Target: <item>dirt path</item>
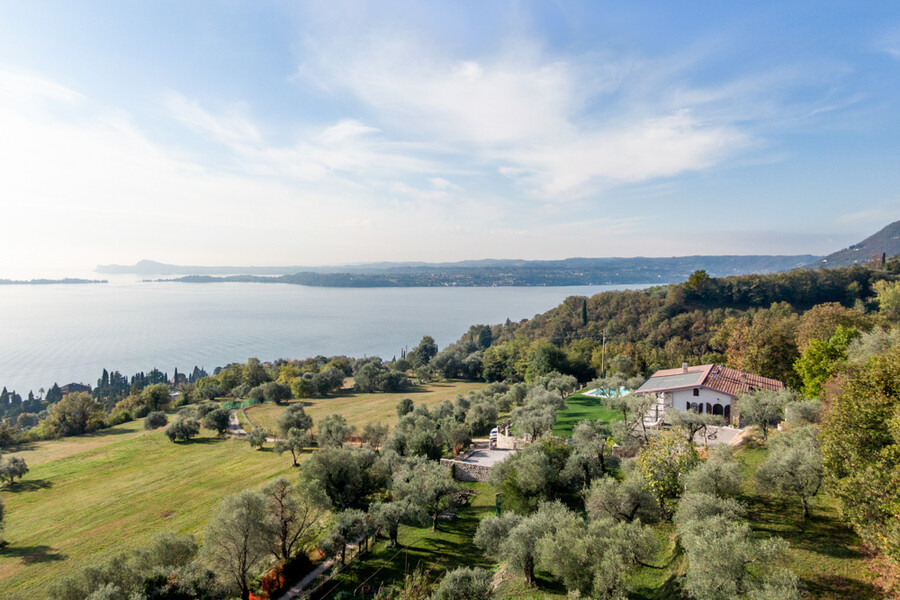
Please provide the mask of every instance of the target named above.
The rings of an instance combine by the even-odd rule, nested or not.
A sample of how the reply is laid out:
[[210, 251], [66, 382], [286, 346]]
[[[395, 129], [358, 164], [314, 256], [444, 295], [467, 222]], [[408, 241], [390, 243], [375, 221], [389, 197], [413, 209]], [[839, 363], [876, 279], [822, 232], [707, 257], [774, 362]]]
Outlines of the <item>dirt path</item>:
[[243, 437], [247, 435], [246, 431], [244, 431], [239, 422], [237, 415], [237, 410], [231, 410], [229, 413], [228, 433], [235, 437]]
[[[339, 555], [328, 559], [317, 565], [315, 569], [304, 577], [277, 600], [292, 600], [302, 596], [304, 589], [332, 566], [333, 566], [338, 559]], [[361, 537], [354, 542], [346, 545], [347, 561], [348, 566], [352, 563], [359, 551], [359, 546], [365, 538]]]

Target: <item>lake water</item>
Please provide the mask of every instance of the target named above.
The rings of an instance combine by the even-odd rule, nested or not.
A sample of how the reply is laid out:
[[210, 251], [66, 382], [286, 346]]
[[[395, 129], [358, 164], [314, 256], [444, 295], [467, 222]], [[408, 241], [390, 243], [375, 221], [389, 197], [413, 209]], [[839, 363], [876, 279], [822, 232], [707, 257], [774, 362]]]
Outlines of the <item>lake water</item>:
[[151, 283], [128, 281], [105, 284], [0, 286], [0, 384], [23, 395], [57, 383], [81, 382], [95, 385], [103, 367], [129, 375], [156, 367], [172, 375], [175, 367], [187, 373], [196, 365], [208, 369], [256, 356], [264, 361], [280, 358], [302, 358], [318, 355], [379, 356], [388, 359], [399, 355], [404, 347], [413, 348], [424, 335], [431, 335], [441, 348], [459, 339], [473, 323], [493, 324], [533, 317], [557, 305], [570, 295], [589, 296], [605, 290], [646, 287], [621, 286], [454, 288], [322, 288], [280, 284], [227, 283], [209, 284]]

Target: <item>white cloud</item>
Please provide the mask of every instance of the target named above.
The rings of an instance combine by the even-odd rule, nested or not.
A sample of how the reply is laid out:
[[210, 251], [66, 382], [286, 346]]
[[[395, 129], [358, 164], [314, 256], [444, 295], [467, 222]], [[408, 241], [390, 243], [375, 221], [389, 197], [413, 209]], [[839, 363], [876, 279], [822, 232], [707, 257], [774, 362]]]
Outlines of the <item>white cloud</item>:
[[219, 141], [226, 144], [253, 144], [261, 142], [261, 135], [257, 128], [239, 107], [232, 107], [225, 115], [214, 116], [200, 107], [199, 103], [189, 99], [175, 92], [170, 92], [164, 96], [164, 104], [177, 119], [195, 130], [209, 134]]
[[235, 168], [243, 173], [308, 182], [328, 182], [354, 186], [365, 185], [366, 178], [375, 177], [387, 179], [402, 174], [432, 172], [440, 168], [423, 156], [422, 145], [392, 142], [379, 135], [381, 131], [356, 119], [345, 119], [323, 127], [310, 127], [291, 144], [277, 145], [270, 142], [259, 133], [259, 129], [246, 115], [233, 110], [219, 115], [204, 109], [199, 103], [171, 93], [167, 98], [166, 105], [175, 118], [197, 131], [224, 145], [231, 151]]
[[626, 57], [615, 60], [599, 55], [549, 57], [537, 44], [520, 40], [507, 43], [500, 52], [487, 56], [462, 58], [443, 55], [436, 48], [414, 37], [376, 32], [356, 37], [309, 38], [309, 52], [298, 76], [335, 94], [335, 90], [349, 90], [372, 110], [380, 127], [394, 139], [421, 140], [471, 161], [477, 169], [491, 171], [518, 182], [527, 194], [560, 201], [594, 194], [615, 185], [673, 176], [720, 165], [756, 143], [748, 120], [762, 116], [753, 95], [765, 87], [766, 79], [739, 81], [709, 89], [693, 87], [677, 80], [685, 66]]

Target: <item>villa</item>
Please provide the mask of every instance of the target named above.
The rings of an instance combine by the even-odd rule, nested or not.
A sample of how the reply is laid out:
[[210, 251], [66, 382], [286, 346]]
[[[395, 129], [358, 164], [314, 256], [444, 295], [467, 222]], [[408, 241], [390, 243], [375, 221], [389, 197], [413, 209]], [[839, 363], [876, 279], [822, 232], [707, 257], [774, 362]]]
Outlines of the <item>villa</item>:
[[657, 421], [662, 418], [667, 408], [718, 415], [722, 415], [726, 423], [739, 424], [739, 409], [737, 401], [740, 394], [758, 389], [779, 390], [785, 388], [782, 382], [743, 371], [714, 364], [710, 364], [690, 367], [685, 363], [681, 368], [661, 370], [656, 372], [633, 393], [641, 395], [655, 395], [658, 400], [655, 410]]

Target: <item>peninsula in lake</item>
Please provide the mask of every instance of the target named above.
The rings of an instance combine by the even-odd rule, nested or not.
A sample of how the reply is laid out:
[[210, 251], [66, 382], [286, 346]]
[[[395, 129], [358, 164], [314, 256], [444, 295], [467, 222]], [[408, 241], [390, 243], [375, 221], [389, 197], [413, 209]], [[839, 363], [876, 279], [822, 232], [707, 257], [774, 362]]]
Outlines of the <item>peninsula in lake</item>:
[[723, 276], [787, 271], [808, 264], [820, 258], [813, 255], [751, 255], [705, 256], [699, 255], [681, 257], [581, 258], [541, 261], [491, 259], [448, 263], [378, 263], [323, 267], [293, 267], [181, 266], [143, 260], [132, 266], [104, 265], [96, 267], [98, 273], [167, 276], [181, 276], [166, 281], [201, 283], [232, 282], [281, 283], [327, 287], [555, 286], [654, 283], [670, 283], [684, 280], [696, 270], [706, 270], [711, 276]]

